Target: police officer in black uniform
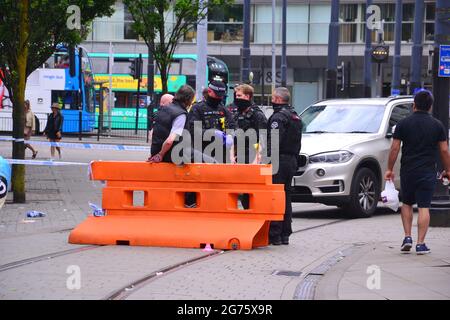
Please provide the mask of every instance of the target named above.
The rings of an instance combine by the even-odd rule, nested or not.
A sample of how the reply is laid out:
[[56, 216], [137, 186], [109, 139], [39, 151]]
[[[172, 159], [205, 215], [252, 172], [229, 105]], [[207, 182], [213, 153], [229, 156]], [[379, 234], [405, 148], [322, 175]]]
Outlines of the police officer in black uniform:
[[[245, 140], [244, 150], [245, 154], [238, 154], [236, 151], [237, 157], [237, 162], [249, 164], [253, 163], [256, 164], [260, 162], [260, 156], [262, 148], [265, 147], [264, 135], [260, 135], [260, 130], [267, 129], [267, 120], [264, 114], [259, 107], [252, 102], [254, 92], [253, 87], [247, 84], [243, 84], [235, 87], [235, 96], [234, 103], [237, 109], [236, 113], [234, 114], [234, 118], [237, 128], [247, 132], [247, 130], [253, 129], [256, 134], [255, 144], [250, 145], [250, 140], [247, 136]], [[235, 147], [242, 147], [237, 145], [237, 136], [235, 139]]]
[[[234, 105], [236, 106], [236, 110], [233, 116], [238, 130], [241, 129], [248, 134], [256, 134], [256, 137], [251, 138], [245, 134], [244, 139], [240, 139], [239, 134], [236, 134], [235, 139], [235, 153], [237, 156], [237, 163], [258, 164], [261, 160], [261, 151], [264, 146], [265, 148], [265, 135], [260, 134], [262, 129], [267, 130], [267, 120], [264, 114], [258, 106], [252, 102], [254, 91], [253, 87], [247, 84], [242, 84], [234, 87]], [[249, 209], [249, 194], [244, 194], [239, 196], [244, 209]]]
[[[221, 139], [224, 147], [223, 158], [218, 157], [214, 154], [212, 155], [218, 163], [234, 162], [234, 151], [231, 147], [233, 143], [233, 139], [232, 136], [226, 134], [226, 130], [235, 130], [235, 124], [231, 114], [223, 104], [223, 101], [227, 93], [226, 85], [221, 81], [214, 80], [208, 86], [208, 96], [205, 101], [202, 101], [194, 105], [190, 111], [188, 119], [190, 131], [194, 139], [198, 136], [203, 137], [204, 132], [211, 129], [215, 131], [216, 139]], [[202, 132], [195, 132], [194, 122], [201, 122], [201, 128]], [[202, 150], [198, 150], [203, 152], [208, 144], [211, 142], [205, 140], [202, 144]], [[230, 156], [229, 158], [225, 157], [229, 149]]]
[[151, 136], [152, 137], [151, 146], [151, 155], [148, 161], [151, 162], [173, 162], [171, 151], [176, 144], [181, 141], [176, 141], [178, 137], [182, 136], [183, 129], [187, 129], [187, 110], [194, 100], [195, 92], [193, 88], [188, 85], [183, 85], [176, 93], [171, 104], [160, 109], [155, 119], [155, 121]]
[[[302, 123], [301, 119], [295, 111], [289, 104], [290, 98], [290, 94], [287, 88], [280, 87], [275, 89], [272, 95], [272, 104], [274, 112], [268, 121], [269, 136], [268, 141], [268, 151], [273, 161], [275, 156], [270, 154], [271, 150], [271, 143], [278, 143], [279, 147], [279, 169], [273, 176], [273, 183], [284, 184], [286, 209], [283, 221], [272, 221], [270, 225], [269, 240], [272, 245], [289, 244], [289, 237], [293, 231], [291, 226], [292, 220], [291, 187], [292, 179], [298, 167], [297, 161], [301, 147], [302, 129]], [[272, 129], [279, 129], [279, 141], [272, 141]]]

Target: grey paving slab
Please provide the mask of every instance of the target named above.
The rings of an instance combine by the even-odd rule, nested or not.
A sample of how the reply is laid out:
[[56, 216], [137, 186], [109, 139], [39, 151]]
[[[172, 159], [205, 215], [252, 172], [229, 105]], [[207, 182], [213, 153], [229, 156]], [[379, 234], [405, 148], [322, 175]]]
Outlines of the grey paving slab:
[[5, 238], [0, 240], [0, 265], [2, 265], [30, 258], [61, 251], [80, 248], [81, 246], [67, 243], [69, 232], [55, 232], [53, 233], [43, 233]]
[[[161, 248], [139, 247], [107, 246], [39, 262], [21, 267], [0, 272], [0, 299], [101, 299], [131, 282], [160, 269], [205, 254], [200, 250], [194, 249]], [[66, 284], [69, 277], [74, 273], [68, 273], [70, 266], [78, 266], [80, 270], [81, 289], [77, 290], [69, 290]]]
[[[407, 297], [414, 299], [448, 299], [449, 268], [436, 266], [449, 264], [450, 228], [431, 228], [426, 238], [433, 250], [432, 254], [424, 257], [399, 255], [398, 251], [403, 235], [400, 215], [384, 210], [369, 219], [344, 220], [345, 212], [331, 207], [313, 204], [293, 204], [293, 231], [311, 228], [325, 223], [338, 222], [330, 225], [292, 234], [290, 246], [271, 246], [250, 251], [235, 251], [202, 261], [159, 276], [142, 287], [132, 292], [128, 299], [293, 299], [297, 287], [309, 272], [331, 257], [356, 244], [367, 250], [362, 254], [346, 257], [329, 270], [328, 276], [335, 276], [333, 292], [340, 299], [400, 299]], [[64, 256], [0, 272], [0, 299], [100, 299], [135, 280], [163, 268], [203, 254], [200, 250], [189, 249], [130, 247], [110, 246]], [[13, 204], [9, 194], [7, 204], [0, 212], [0, 265], [48, 253], [79, 247], [67, 243], [68, 230], [82, 221], [90, 212], [88, 202], [101, 203], [101, 183], [88, 181], [86, 167], [26, 167], [27, 204]], [[107, 151], [99, 150], [93, 151], [63, 148], [63, 160], [87, 163], [95, 159], [137, 161], [146, 159], [147, 154], [140, 152]], [[382, 290], [374, 292], [366, 288], [367, 265], [378, 264], [382, 271]], [[81, 267], [81, 290], [68, 290], [66, 284], [68, 278], [67, 267], [73, 265]], [[27, 210], [38, 210], [47, 213], [46, 217], [29, 222], [24, 218]], [[0, 143], [0, 155], [11, 154], [11, 143]], [[50, 156], [49, 148], [41, 147], [37, 158], [45, 159]], [[274, 275], [275, 271], [302, 272], [299, 276]], [[112, 139], [108, 142], [130, 144], [137, 142]], [[413, 229], [413, 237], [417, 237], [417, 228]], [[421, 273], [428, 274], [417, 281]], [[67, 138], [65, 142], [78, 142]]]

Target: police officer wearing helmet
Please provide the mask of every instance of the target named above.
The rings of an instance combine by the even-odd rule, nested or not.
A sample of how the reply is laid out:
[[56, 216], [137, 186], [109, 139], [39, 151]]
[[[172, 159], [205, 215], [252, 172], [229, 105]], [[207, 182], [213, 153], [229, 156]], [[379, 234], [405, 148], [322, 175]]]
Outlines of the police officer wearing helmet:
[[[231, 161], [234, 162], [234, 151], [231, 147], [233, 143], [233, 140], [231, 136], [226, 134], [226, 130], [231, 129], [229, 130], [235, 129], [235, 124], [231, 114], [223, 104], [223, 101], [227, 93], [226, 85], [221, 81], [211, 81], [208, 87], [208, 95], [205, 100], [194, 105], [190, 110], [188, 119], [190, 131], [194, 138], [201, 135], [202, 139], [205, 131], [210, 129], [215, 130], [215, 135], [216, 139], [221, 139], [224, 146], [224, 156], [226, 153], [226, 149], [230, 150], [230, 158], [226, 160], [226, 157], [220, 159], [214, 154], [211, 156], [215, 157], [217, 162], [222, 163]], [[201, 122], [201, 128], [202, 132], [195, 132], [195, 122]], [[206, 141], [202, 143], [202, 150], [198, 150], [202, 152], [210, 142]]]
[[173, 147], [180, 141], [176, 141], [178, 137], [182, 136], [183, 129], [187, 128], [187, 110], [194, 100], [195, 92], [193, 88], [188, 85], [183, 85], [176, 93], [171, 104], [160, 109], [156, 117], [152, 133], [151, 150], [151, 155], [148, 161], [151, 162], [172, 162], [171, 151]]
[[[301, 148], [302, 128], [302, 123], [301, 119], [295, 111], [289, 104], [290, 98], [290, 94], [287, 88], [281, 87], [277, 87], [272, 94], [272, 104], [274, 112], [268, 121], [269, 136], [268, 137], [268, 151], [271, 152], [271, 143], [278, 143], [279, 147], [279, 169], [273, 176], [273, 183], [284, 184], [285, 194], [285, 213], [283, 221], [272, 221], [270, 225], [269, 240], [272, 245], [289, 244], [289, 237], [293, 231], [291, 226], [292, 220], [291, 187], [292, 179], [298, 167], [297, 162], [298, 156]], [[272, 141], [272, 130], [279, 130], [279, 141]], [[272, 161], [275, 155], [271, 155]]]
[[[251, 163], [256, 164], [261, 162], [261, 151], [264, 146], [265, 148], [264, 136], [260, 135], [260, 130], [267, 129], [267, 120], [264, 114], [259, 107], [252, 102], [254, 90], [253, 87], [247, 84], [241, 84], [235, 88], [235, 96], [234, 103], [236, 106], [237, 110], [234, 116], [237, 128], [245, 131], [253, 129], [256, 134], [256, 139], [255, 144], [249, 145], [250, 140], [246, 136], [245, 143], [245, 155], [238, 154], [237, 161], [240, 163]], [[237, 146], [236, 139], [235, 140], [235, 146]]]

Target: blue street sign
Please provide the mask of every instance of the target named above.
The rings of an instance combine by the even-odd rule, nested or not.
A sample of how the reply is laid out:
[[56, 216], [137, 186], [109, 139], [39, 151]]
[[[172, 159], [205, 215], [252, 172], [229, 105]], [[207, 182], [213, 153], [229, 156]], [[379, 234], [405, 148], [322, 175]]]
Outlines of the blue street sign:
[[439, 56], [439, 67], [438, 76], [441, 77], [450, 77], [450, 45], [440, 45]]

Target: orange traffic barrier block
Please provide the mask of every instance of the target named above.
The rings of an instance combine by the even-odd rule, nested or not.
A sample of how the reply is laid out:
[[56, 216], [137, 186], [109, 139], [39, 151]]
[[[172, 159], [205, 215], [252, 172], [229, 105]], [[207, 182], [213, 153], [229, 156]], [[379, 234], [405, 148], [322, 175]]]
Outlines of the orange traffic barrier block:
[[[268, 245], [268, 236], [270, 221], [282, 221], [285, 209], [285, 197], [283, 184], [272, 184], [272, 175], [262, 175], [261, 171], [270, 172], [270, 165], [190, 164], [179, 166], [168, 163], [122, 162], [94, 161], [91, 165], [91, 179], [105, 181], [106, 186], [102, 190], [102, 207], [106, 212], [105, 216], [98, 217], [90, 216], [70, 233], [69, 242], [77, 244], [163, 246], [193, 248], [205, 247], [208, 243], [214, 249], [249, 249]], [[249, 209], [243, 209], [239, 204], [240, 194], [249, 198]], [[195, 199], [196, 207], [187, 207], [186, 193]]]

